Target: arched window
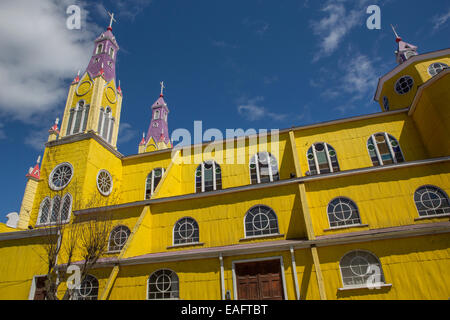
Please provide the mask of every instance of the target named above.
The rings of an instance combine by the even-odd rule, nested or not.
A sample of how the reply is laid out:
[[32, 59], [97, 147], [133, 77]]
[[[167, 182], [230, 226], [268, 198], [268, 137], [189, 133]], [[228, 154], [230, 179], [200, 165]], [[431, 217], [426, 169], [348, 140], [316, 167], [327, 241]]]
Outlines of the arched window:
[[344, 287], [364, 287], [375, 286], [378, 284], [384, 284], [385, 280], [380, 262], [376, 256], [369, 252], [361, 250], [356, 250], [348, 253], [340, 260], [340, 270]]
[[253, 207], [247, 212], [244, 220], [245, 222], [245, 233], [246, 237], [262, 236], [263, 235], [277, 234], [279, 233], [277, 217], [274, 211], [270, 208], [262, 205], [258, 205]]
[[112, 59], [114, 59], [114, 50], [115, 52], [114, 48], [110, 47], [109, 50], [109, 54]]
[[103, 44], [99, 44], [97, 47], [96, 54], [99, 54], [103, 52]]
[[450, 67], [446, 64], [441, 62], [431, 64], [428, 68], [428, 73], [433, 77], [438, 74], [442, 71]]
[[361, 224], [361, 221], [358, 209], [355, 203], [351, 200], [347, 198], [343, 197], [339, 197], [332, 200], [328, 205], [327, 211], [330, 227], [331, 228], [345, 226], [356, 225]]
[[154, 115], [154, 120], [156, 120], [160, 119], [160, 110], [155, 110]]
[[415, 204], [418, 211], [420, 217], [436, 216], [450, 214], [450, 204], [449, 199], [446, 193], [441, 189], [435, 186], [427, 185], [419, 188], [415, 191], [414, 198]]
[[196, 177], [196, 193], [204, 192], [213, 191], [222, 189], [222, 184], [221, 169], [219, 165], [214, 161], [210, 160], [204, 162], [197, 167], [195, 175]]
[[199, 230], [198, 223], [194, 219], [189, 217], [185, 217], [177, 221], [174, 227], [173, 234], [173, 245], [184, 244], [195, 243], [199, 242]]
[[368, 139], [367, 146], [368, 150], [374, 166], [386, 165], [391, 164], [404, 162], [404, 158], [399, 144], [397, 140], [392, 136], [386, 133], [378, 133], [373, 135]]
[[176, 273], [170, 270], [166, 269], [161, 269], [151, 274], [148, 280], [148, 289], [147, 293], [149, 301], [150, 300], [175, 299], [179, 299], [179, 281], [178, 277]]
[[38, 224], [44, 224], [48, 223], [48, 220], [50, 216], [51, 210], [51, 201], [49, 197], [46, 197], [41, 203], [39, 211], [38, 220]]
[[251, 184], [263, 183], [277, 181], [279, 180], [279, 175], [277, 159], [267, 152], [261, 152], [256, 154], [251, 158], [250, 163], [250, 170]]
[[333, 147], [325, 143], [314, 143], [308, 151], [307, 155], [310, 172], [310, 175], [322, 174], [340, 171], [336, 152]]
[[99, 286], [98, 279], [93, 276], [88, 274], [81, 283], [79, 287], [75, 292], [75, 300], [97, 300], [98, 298], [98, 294]]
[[66, 135], [71, 135], [84, 132], [87, 126], [87, 122], [89, 115], [90, 106], [85, 104], [84, 100], [80, 100], [75, 108], [72, 108], [69, 113], [69, 117], [67, 129], [66, 131]]
[[122, 250], [122, 249], [125, 245], [131, 232], [129, 228], [121, 225], [116, 227], [111, 231], [109, 239], [109, 246], [108, 251], [111, 252], [116, 252]]
[[154, 168], [147, 177], [146, 182], [145, 200], [149, 200], [155, 191], [161, 179], [164, 174], [165, 170], [164, 168]]
[[112, 111], [110, 107], [107, 107], [106, 110], [103, 108], [100, 109], [99, 121], [98, 128], [98, 132], [101, 137], [106, 141], [111, 144], [115, 121], [115, 120], [112, 116]]
[[38, 225], [57, 224], [62, 223], [66, 223], [70, 220], [70, 216], [72, 208], [72, 196], [69, 194], [65, 194], [62, 199], [57, 194], [52, 200], [50, 197], [46, 197], [41, 203], [38, 216]]

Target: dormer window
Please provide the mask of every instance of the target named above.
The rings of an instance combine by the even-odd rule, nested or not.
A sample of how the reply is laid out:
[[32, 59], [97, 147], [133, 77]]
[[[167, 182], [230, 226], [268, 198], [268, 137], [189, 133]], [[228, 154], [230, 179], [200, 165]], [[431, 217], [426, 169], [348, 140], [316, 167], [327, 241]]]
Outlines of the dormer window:
[[96, 54], [99, 54], [103, 52], [103, 44], [99, 44], [97, 47]]

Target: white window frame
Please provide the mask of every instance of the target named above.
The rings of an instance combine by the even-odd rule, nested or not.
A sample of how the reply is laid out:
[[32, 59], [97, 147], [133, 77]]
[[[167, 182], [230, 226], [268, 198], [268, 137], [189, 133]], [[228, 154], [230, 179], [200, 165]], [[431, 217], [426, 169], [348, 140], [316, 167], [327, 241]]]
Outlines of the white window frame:
[[[356, 226], [361, 226], [363, 225], [359, 208], [355, 201], [347, 197], [343, 196], [338, 196], [329, 201], [326, 208], [326, 211], [328, 223], [330, 229], [339, 229]], [[351, 201], [352, 203], [356, 208], [360, 222], [359, 223], [347, 224], [346, 224], [342, 226], [336, 226], [332, 227], [331, 225], [328, 208], [329, 208], [330, 203], [337, 199], [345, 199]]]
[[[200, 229], [199, 224], [194, 218], [189, 216], [185, 216], [177, 220], [174, 225], [172, 232], [172, 245], [174, 246], [191, 245], [195, 245], [200, 243]], [[199, 238], [197, 241], [193, 242], [188, 242], [179, 244], [175, 244], [175, 234], [176, 228], [178, 223], [184, 219], [190, 219], [194, 221], [197, 225], [198, 230], [199, 234]]]
[[159, 120], [161, 116], [160, 112], [161, 114], [160, 110], [155, 110], [154, 115], [154, 120]]
[[274, 182], [273, 176], [274, 176], [272, 171], [271, 160], [273, 157], [277, 162], [277, 167], [279, 170], [279, 164], [277, 159], [270, 153], [266, 151], [256, 152], [253, 156], [250, 157], [249, 166], [249, 170], [250, 184], [252, 184], [251, 171], [250, 165], [251, 165], [253, 157], [255, 160], [256, 169], [257, 177], [257, 184], [261, 183], [260, 173], [259, 162], [259, 156], [257, 156], [261, 153], [267, 153], [269, 158], [269, 163], [268, 167], [269, 173], [270, 182]]
[[33, 276], [31, 285], [29, 293], [28, 300], [34, 300], [34, 298], [36, 290], [36, 282], [37, 278], [46, 278], [48, 277], [47, 273], [46, 275], [35, 275]]
[[[121, 252], [123, 248], [125, 248], [126, 245], [131, 235], [131, 231], [129, 227], [125, 225], [121, 224], [120, 224], [116, 226], [115, 226], [110, 233], [108, 240], [108, 253], [116, 253]], [[111, 238], [113, 234], [113, 232], [117, 229], [122, 227], [124, 227], [128, 229], [129, 233], [127, 239], [123, 245], [121, 249], [117, 250], [111, 250], [110, 247], [111, 249], [110, 243], [111, 245]]]
[[97, 55], [103, 53], [104, 49], [104, 45], [105, 44], [101, 43], [97, 45], [96, 54]]
[[[108, 196], [112, 193], [113, 187], [113, 180], [112, 176], [109, 171], [105, 170], [106, 169], [102, 169], [98, 171], [96, 178], [96, 183], [98, 191], [104, 196]], [[111, 183], [111, 185], [108, 191], [106, 192], [102, 191], [100, 187], [99, 182], [98, 180], [101, 173], [105, 173], [109, 176]]]
[[[317, 169], [317, 174], [321, 175], [319, 164], [317, 159], [317, 155], [315, 145], [318, 144], [323, 144], [325, 148], [325, 152], [327, 157], [328, 165], [329, 168], [331, 173], [334, 173], [335, 171], [333, 169], [331, 158], [329, 154], [328, 144], [324, 142], [315, 142], [317, 143], [313, 143], [311, 147], [313, 152], [314, 159], [315, 165]], [[309, 149], [306, 152], [306, 157], [308, 161], [308, 167], [310, 172], [312, 171], [310, 166], [309, 165], [308, 153]], [[336, 159], [337, 157], [337, 153], [335, 150], [336, 154]], [[338, 164], [339, 166], [339, 161]]]
[[108, 53], [111, 58], [114, 59], [114, 57], [115, 49], [112, 47], [109, 48], [109, 53]]
[[[212, 162], [213, 178], [213, 191], [217, 191], [217, 186], [216, 167], [216, 162], [213, 160], [208, 160], [206, 161], [205, 161], [200, 164], [201, 168], [201, 191], [202, 193], [205, 192], [205, 187], [204, 172], [204, 168], [205, 162]], [[195, 193], [197, 193], [197, 180], [196, 182], [197, 176], [196, 176], [198, 168], [197, 166], [197, 170], [196, 168], [194, 176], [195, 189]], [[221, 169], [220, 165], [217, 164], [219, 167]]]
[[[267, 237], [271, 237], [275, 236], [280, 235], [282, 234], [280, 230], [280, 225], [278, 217], [275, 211], [273, 208], [266, 205], [260, 204], [252, 206], [250, 209], [247, 210], [243, 220], [244, 230], [244, 239], [260, 238]], [[262, 207], [260, 206], [269, 208], [274, 214], [277, 222], [278, 233], [274, 233], [259, 235], [251, 236], [247, 236], [246, 219], [251, 210], [257, 207]]]
[[[60, 195], [56, 195], [52, 198], [48, 196], [45, 197], [41, 202], [38, 215], [36, 226], [47, 226], [56, 225], [60, 223], [62, 224], [66, 224], [70, 221], [71, 217], [72, 210], [73, 204], [73, 198], [71, 194], [67, 193], [61, 198]], [[42, 214], [42, 207], [45, 200], [49, 200], [50, 202], [49, 214], [45, 222], [40, 222], [40, 221]], [[57, 196], [60, 198], [60, 204], [59, 211], [57, 214], [57, 221], [52, 222], [51, 217], [53, 213], [53, 208], [54, 200]], [[66, 219], [65, 220], [61, 220], [61, 215], [64, 204], [65, 201], [67, 197], [70, 197], [70, 203], [68, 215]]]
[[365, 288], [369, 288], [369, 286], [365, 285], [346, 285], [344, 282], [341, 265], [342, 259], [347, 255], [354, 251], [361, 252], [365, 252], [375, 257], [379, 264], [381, 272], [381, 274], [384, 280], [384, 282], [380, 282], [372, 285], [375, 287], [378, 285], [381, 286], [386, 286], [387, 282], [386, 283], [386, 278], [384, 273], [383, 266], [378, 256], [371, 252], [367, 250], [358, 249], [354, 249], [347, 252], [343, 255], [339, 261], [339, 269], [342, 286], [343, 289], [352, 289]]
[[[438, 61], [439, 62], [434, 62], [428, 66], [427, 71], [430, 76], [433, 77], [437, 75], [441, 72], [448, 68], [449, 68], [449, 64], [448, 66], [446, 63]], [[430, 68], [435, 64], [439, 64], [443, 66], [446, 66], [441, 71], [433, 75], [432, 73], [431, 75]]]
[[[88, 120], [84, 118], [86, 118], [90, 114], [86, 114], [86, 110], [89, 105], [86, 105], [86, 101], [84, 100], [79, 100], [76, 107], [70, 110], [73, 112], [72, 122], [68, 125], [70, 125], [70, 131], [69, 135], [71, 135], [84, 132], [83, 127], [84, 122]], [[77, 115], [80, 111], [81, 112], [80, 125], [79, 131], [78, 132], [74, 132]], [[81, 102], [83, 102], [83, 107], [79, 107]]]
[[157, 167], [159, 168], [155, 168], [147, 175], [145, 185], [144, 195], [144, 199], [146, 199], [147, 193], [147, 187], [148, 175], [151, 175], [151, 184], [150, 189], [151, 191], [150, 196], [153, 196], [155, 189], [156, 189], [154, 183], [154, 171], [157, 169], [161, 169], [162, 171], [160, 182], [163, 178], [166, 171], [165, 168], [161, 168]]
[[[53, 170], [51, 172], [48, 179], [48, 183], [51, 189], [55, 191], [59, 191], [62, 190], [67, 187], [70, 183], [74, 175], [74, 168], [71, 163], [67, 162], [63, 162], [55, 166]], [[72, 172], [71, 176], [69, 180], [64, 186], [60, 187], [55, 186], [53, 183], [52, 179], [55, 172], [58, 168], [63, 166], [66, 165], [70, 167]]]
[[[386, 132], [377, 132], [379, 133], [372, 134], [370, 138], [375, 148], [375, 150], [380, 166], [384, 166], [384, 162], [382, 160], [382, 158], [378, 148], [378, 144], [376, 141], [375, 136], [379, 134], [383, 134], [384, 135], [388, 145], [391, 156], [393, 160], [394, 164], [397, 164], [398, 162], [396, 158], [395, 153], [393, 150], [389, 136], [390, 135]], [[400, 149], [400, 152], [405, 162], [406, 162], [402, 149], [399, 142], [395, 137], [391, 135], [396, 141], [397, 142]], [[370, 151], [368, 148], [368, 142], [366, 145], [370, 158]]]
[[[146, 300], [180, 300], [181, 284], [181, 282], [178, 274], [171, 269], [167, 268], [161, 268], [152, 272], [147, 278], [147, 284], [145, 289], [146, 291]], [[166, 270], [169, 271], [173, 273], [177, 276], [178, 282], [178, 298], [162, 299], [150, 299], [149, 296], [149, 285], [150, 277], [155, 273], [162, 270]]]
[[419, 208], [418, 210], [417, 204], [415, 200], [415, 195], [418, 190], [426, 187], [430, 188], [434, 188], [443, 193], [447, 200], [450, 202], [450, 199], [447, 193], [441, 188], [434, 185], [427, 184], [425, 185], [420, 186], [414, 191], [413, 195], [413, 199], [414, 205], [416, 209], [417, 213], [417, 217], [420, 219], [435, 218], [444, 217], [448, 217], [449, 214], [429, 215], [424, 216], [420, 215]]

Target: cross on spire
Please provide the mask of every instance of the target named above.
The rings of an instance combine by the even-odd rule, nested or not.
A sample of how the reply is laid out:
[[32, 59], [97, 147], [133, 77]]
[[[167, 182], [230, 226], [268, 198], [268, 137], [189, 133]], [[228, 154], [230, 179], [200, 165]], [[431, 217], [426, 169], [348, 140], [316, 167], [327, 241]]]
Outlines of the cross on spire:
[[111, 13], [107, 11], [107, 13], [110, 17], [110, 23], [108, 29], [108, 30], [112, 30], [112, 26], [113, 22], [117, 22], [114, 18], [114, 13]]
[[396, 41], [399, 42], [402, 40], [401, 38], [396, 31], [395, 27], [391, 24], [391, 26], [396, 37]]
[[162, 81], [161, 83], [160, 81], [161, 88], [161, 92], [160, 96], [163, 97], [163, 91], [165, 87], [164, 85], [164, 81]]

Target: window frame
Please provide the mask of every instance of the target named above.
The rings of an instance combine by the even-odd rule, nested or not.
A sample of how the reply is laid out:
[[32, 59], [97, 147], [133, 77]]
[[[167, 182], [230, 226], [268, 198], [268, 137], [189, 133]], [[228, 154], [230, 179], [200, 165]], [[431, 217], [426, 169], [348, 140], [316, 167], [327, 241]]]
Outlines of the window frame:
[[[86, 130], [87, 125], [87, 121], [89, 116], [90, 109], [90, 105], [85, 103], [87, 102], [83, 99], [78, 101], [76, 106], [75, 107], [70, 109], [69, 113], [69, 117], [68, 126], [66, 132], [66, 136], [82, 133]], [[75, 133], [75, 128], [77, 120], [77, 118], [79, 115], [81, 111], [79, 129]]]
[[[43, 226], [49, 226], [61, 224], [65, 224], [69, 223], [71, 216], [73, 204], [73, 198], [70, 193], [66, 193], [62, 197], [59, 195], [55, 195], [52, 199], [50, 196], [46, 196], [41, 202], [39, 207], [38, 218], [37, 216], [36, 226], [40, 227]], [[48, 215], [45, 222], [41, 222], [42, 210], [43, 205], [45, 200], [49, 200], [49, 210]], [[56, 197], [58, 197], [60, 202], [58, 212], [56, 217], [57, 221], [51, 221], [52, 219], [54, 203]], [[70, 198], [70, 204], [68, 210], [68, 214], [66, 219], [62, 221], [62, 212], [66, 198]]]
[[[151, 273], [147, 278], [146, 293], [146, 300], [180, 300], [180, 280], [178, 274], [171, 269], [167, 268], [159, 268]], [[164, 298], [160, 299], [150, 299], [150, 278], [156, 273], [160, 271], [169, 271], [176, 276], [178, 285], [177, 295], [178, 297], [177, 298], [173, 298], [165, 299]], [[163, 293], [159, 291], [158, 291], [157, 293]], [[171, 286], [172, 284], [172, 278], [171, 280]]]
[[[448, 217], [450, 213], [446, 213], [435, 215], [437, 214], [431, 215], [421, 215], [418, 206], [417, 208], [417, 203], [415, 198], [416, 194], [420, 189], [425, 188], [433, 188], [440, 192], [444, 195], [447, 202], [450, 206], [450, 199], [447, 193], [443, 189], [436, 186], [435, 185], [427, 184], [428, 185], [423, 185], [419, 187], [414, 191], [413, 196], [413, 200], [418, 216], [419, 219], [433, 218]], [[432, 210], [436, 210], [434, 209], [430, 209], [426, 211]]]
[[[326, 210], [329, 228], [331, 230], [337, 229], [348, 228], [357, 226], [361, 226], [363, 225], [359, 208], [356, 203], [355, 201], [348, 197], [343, 196], [339, 196], [332, 199], [328, 202]], [[347, 224], [340, 226], [331, 226], [330, 216], [329, 209], [330, 204], [337, 199], [344, 199], [349, 201], [355, 206], [357, 215], [359, 219], [359, 223]]]
[[[339, 261], [339, 269], [342, 286], [343, 289], [352, 289], [365, 288], [369, 288], [369, 286], [367, 285], [349, 285], [344, 283], [344, 278], [342, 272], [342, 260], [348, 255], [353, 252], [363, 252], [370, 255], [376, 259], [379, 265], [381, 273], [382, 278], [382, 282], [380, 282], [373, 285], [375, 286], [379, 285], [382, 286], [386, 286], [387, 282], [386, 283], [386, 278], [384, 273], [383, 266], [378, 256], [371, 252], [372, 251], [361, 249], [355, 249], [347, 252], [343, 255]], [[351, 265], [349, 265], [348, 268], [351, 268]]]
[[[54, 167], [49, 176], [48, 181], [49, 186], [51, 190], [56, 191], [60, 191], [67, 187], [70, 183], [74, 175], [74, 168], [72, 164], [68, 162], [62, 162]], [[71, 170], [71, 174], [70, 178], [67, 182], [67, 183], [60, 187], [55, 186], [53, 183], [53, 175], [55, 174], [56, 170], [65, 165], [69, 166]]]
[[[100, 169], [97, 174], [96, 178], [96, 182], [97, 188], [100, 193], [101, 194], [106, 197], [108, 196], [112, 193], [113, 187], [113, 178], [111, 174], [108, 170], [104, 169]], [[106, 173], [107, 175], [110, 179], [111, 184], [109, 190], [106, 192], [105, 192], [100, 188], [99, 181], [99, 177], [101, 173]]]
[[[324, 174], [328, 174], [337, 172], [341, 172], [338, 158], [337, 153], [334, 147], [325, 142], [316, 142], [311, 145], [311, 146], [306, 152], [306, 158], [308, 163], [308, 167], [310, 174], [312, 171], [309, 162], [308, 156], [310, 148], [311, 149], [312, 149], [314, 158], [314, 162], [317, 169], [316, 168], [317, 173], [313, 175], [318, 175], [323, 174], [320, 172], [320, 168], [317, 156], [317, 152], [315, 146], [317, 144], [323, 144], [324, 146], [327, 159], [328, 165], [330, 172], [328, 173], [322, 173]], [[336, 160], [338, 168], [338, 170], [334, 171], [331, 159], [331, 157], [329, 154], [329, 148], [327, 147], [331, 147], [332, 149], [336, 154]]]
[[[198, 222], [193, 218], [189, 216], [185, 216], [177, 220], [174, 225], [172, 232], [172, 245], [174, 246], [193, 245], [200, 243], [200, 230]], [[175, 243], [175, 232], [180, 228], [177, 228], [178, 224], [184, 220], [188, 220], [187, 219], [191, 220], [194, 224], [194, 235], [195, 233], [195, 228], [197, 228], [198, 234], [198, 238], [196, 241], [177, 243]], [[196, 239], [192, 237], [193, 238], [186, 238], [189, 239]], [[185, 239], [181, 236], [180, 234], [180, 238]]]
[[[260, 204], [253, 206], [247, 210], [245, 214], [243, 219], [244, 229], [244, 239], [248, 239], [266, 237], [281, 235], [280, 228], [279, 220], [277, 215], [275, 211], [273, 208], [266, 205]], [[271, 210], [268, 212], [273, 212], [274, 215], [277, 223], [277, 232], [265, 234], [255, 235], [247, 235], [247, 225], [246, 227], [247, 222], [246, 220], [249, 213], [256, 207], [265, 207]], [[270, 218], [269, 220], [269, 224], [267, 228], [270, 228]], [[254, 225], [252, 219], [252, 225]], [[265, 229], [261, 229], [261, 230], [265, 230], [266, 228]]]
[[[412, 76], [408, 75], [403, 75], [395, 82], [394, 87], [394, 91], [399, 95], [404, 95], [409, 93], [413, 90], [415, 83], [414, 78]], [[407, 80], [411, 79], [412, 80], [412, 84], [408, 91], [404, 92], [400, 92], [397, 90], [397, 86], [402, 79], [406, 79]]]
[[[79, 286], [75, 289], [75, 300], [98, 300], [100, 289], [100, 284], [97, 277], [96, 277], [91, 274], [86, 274], [85, 278], [81, 282]], [[94, 299], [80, 299], [81, 295], [82, 296], [79, 292], [84, 281], [85, 282], [88, 278], [89, 277], [94, 278], [97, 284], [96, 291], [97, 289], [97, 294], [96, 294]], [[94, 286], [93, 288], [95, 288]]]
[[[449, 64], [448, 66], [446, 63], [438, 61], [439, 62], [434, 62], [429, 65], [427, 69], [428, 74], [432, 77], [436, 76], [437, 75], [441, 72], [448, 68], [449, 68]], [[440, 66], [444, 66], [441, 71], [437, 72], [434, 74], [433, 75], [430, 71], [430, 69], [432, 66], [435, 71], [437, 69], [433, 67], [435, 64], [439, 64]]]
[[[125, 225], [121, 224], [120, 224], [116, 226], [111, 230], [108, 240], [108, 253], [117, 253], [121, 252], [126, 245], [131, 234], [131, 231], [129, 227]], [[120, 249], [112, 250], [111, 249], [111, 240], [114, 232], [120, 228], [126, 228], [128, 231], [127, 237], [124, 243]]]
[[[159, 167], [152, 169], [150, 173], [147, 175], [145, 183], [144, 198], [146, 200], [150, 200], [159, 184], [163, 178], [165, 173], [166, 173], [166, 169], [162, 167]], [[155, 186], [154, 182], [155, 178], [154, 171], [160, 169], [162, 171], [160, 180], [156, 186]], [[150, 175], [151, 175], [150, 190], [150, 196], [151, 197], [147, 198], [148, 182], [148, 180]]]
[[[370, 158], [372, 163], [372, 166], [377, 166], [373, 164], [373, 162], [372, 157], [370, 153], [369, 145], [369, 141], [371, 141], [375, 148], [375, 153], [376, 153], [379, 164], [378, 166], [383, 166], [385, 165], [381, 156], [375, 136], [380, 134], [384, 134], [385, 140], [388, 146], [389, 151], [395, 165], [396, 164], [406, 162], [406, 160], [399, 142], [393, 135], [389, 134], [386, 132], [379, 132], [371, 135], [367, 141], [366, 146]], [[398, 162], [397, 158], [393, 149], [394, 147], [393, 148], [390, 138], [391, 137], [397, 142], [403, 161]]]
[[[210, 192], [221, 190], [222, 190], [222, 169], [220, 165], [214, 160], [206, 160], [201, 163], [196, 169], [194, 174], [195, 188], [195, 193], [199, 193]], [[211, 191], [205, 191], [205, 163], [210, 163], [208, 162], [212, 162], [213, 178], [213, 190]], [[197, 173], [199, 169], [200, 167], [201, 177], [201, 191], [199, 192], [197, 190]], [[220, 170], [220, 188], [218, 189], [216, 168], [218, 167]]]
[[[269, 173], [269, 177], [270, 181], [268, 182], [262, 182], [265, 183], [271, 183], [275, 181], [278, 181], [280, 180], [280, 176], [279, 165], [278, 161], [270, 152], [266, 151], [262, 151], [256, 153], [250, 157], [249, 166], [248, 165], [249, 170], [249, 174], [250, 182], [251, 185], [255, 183], [252, 182], [252, 175], [251, 170], [252, 172], [251, 166], [253, 158], [254, 159], [257, 181], [255, 184], [261, 184], [261, 176], [259, 162], [259, 154], [263, 153], [267, 153], [269, 157], [269, 163], [268, 167]], [[274, 175], [270, 162], [272, 158], [276, 161], [277, 165], [277, 170], [278, 178], [279, 179], [275, 180], [274, 177], [276, 174]]]

